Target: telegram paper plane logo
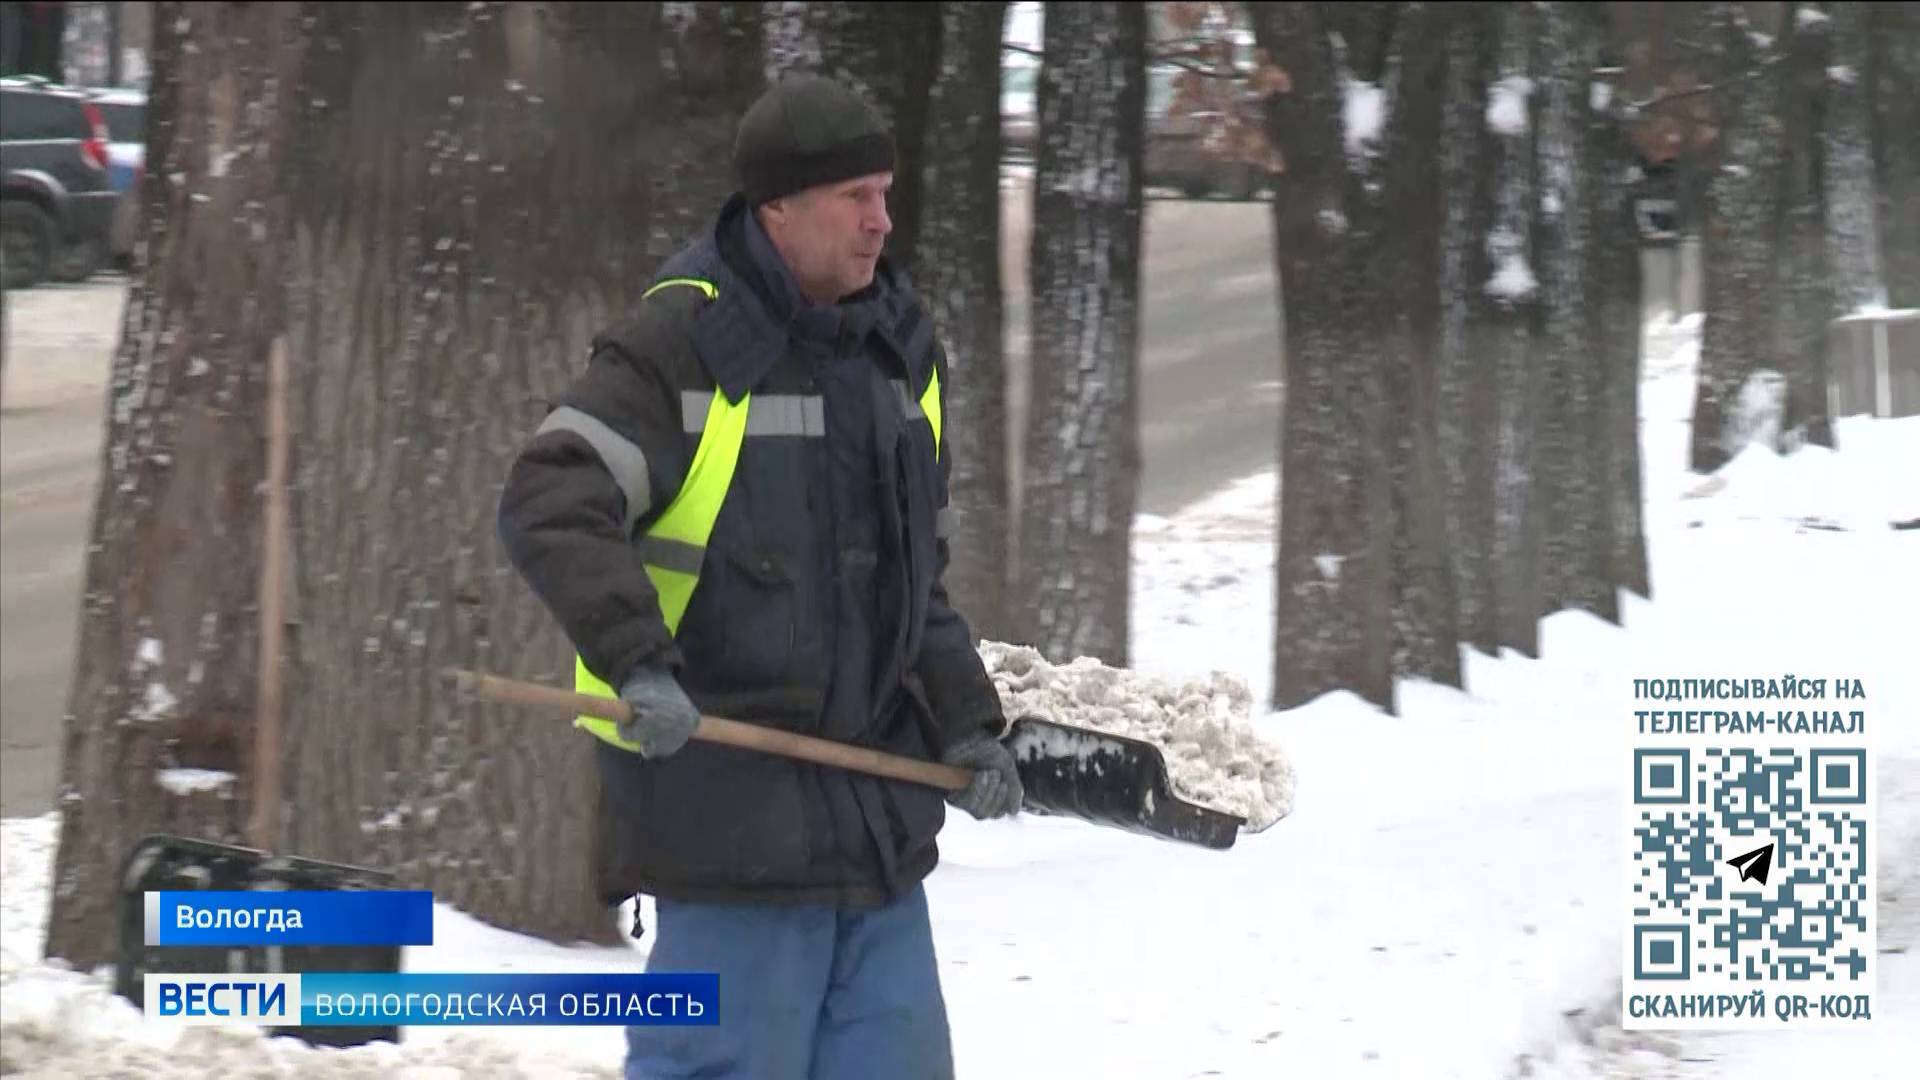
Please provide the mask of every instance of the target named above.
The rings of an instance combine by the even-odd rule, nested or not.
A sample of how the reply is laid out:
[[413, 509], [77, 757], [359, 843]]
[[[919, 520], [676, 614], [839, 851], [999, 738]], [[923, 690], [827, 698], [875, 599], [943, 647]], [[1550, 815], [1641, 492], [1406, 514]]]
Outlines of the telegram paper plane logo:
[[1735, 867], [1742, 881], [1758, 881], [1762, 886], [1766, 885], [1775, 844], [1769, 843], [1765, 845], [1729, 859], [1727, 863]]

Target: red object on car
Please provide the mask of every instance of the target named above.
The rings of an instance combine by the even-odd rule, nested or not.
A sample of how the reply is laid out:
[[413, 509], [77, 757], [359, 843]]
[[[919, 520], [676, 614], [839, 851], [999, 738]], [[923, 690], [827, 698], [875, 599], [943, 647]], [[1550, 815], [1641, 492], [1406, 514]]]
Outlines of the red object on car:
[[93, 102], [83, 102], [82, 107], [91, 133], [82, 143], [82, 157], [92, 168], [104, 172], [108, 165], [107, 145], [109, 141], [109, 133], [102, 111]]

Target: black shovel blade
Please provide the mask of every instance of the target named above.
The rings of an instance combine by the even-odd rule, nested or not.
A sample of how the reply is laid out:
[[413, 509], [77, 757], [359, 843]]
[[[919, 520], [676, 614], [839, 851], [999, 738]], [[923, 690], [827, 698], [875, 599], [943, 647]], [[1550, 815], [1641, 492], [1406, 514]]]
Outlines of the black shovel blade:
[[1158, 747], [1146, 741], [1053, 722], [1035, 717], [1024, 717], [1014, 722], [1004, 743], [1014, 757], [1025, 791], [1024, 810], [1077, 818], [1130, 831], [1222, 850], [1232, 847], [1246, 819], [1183, 800], [1172, 789], [1165, 760]]
[[[114, 991], [137, 1007], [144, 1007], [144, 975], [153, 972], [200, 973], [400, 972], [403, 947], [391, 945], [325, 946], [158, 946], [147, 944], [145, 894], [150, 891], [235, 890], [242, 891], [319, 890], [336, 891], [384, 890], [400, 887], [394, 875], [371, 868], [284, 855], [207, 840], [154, 833], [138, 839], [122, 858], [117, 899], [119, 934]], [[300, 1025], [265, 1027], [268, 1036], [291, 1036], [315, 1046], [350, 1047], [381, 1041], [399, 1043], [403, 1030], [397, 1025], [338, 1026]]]

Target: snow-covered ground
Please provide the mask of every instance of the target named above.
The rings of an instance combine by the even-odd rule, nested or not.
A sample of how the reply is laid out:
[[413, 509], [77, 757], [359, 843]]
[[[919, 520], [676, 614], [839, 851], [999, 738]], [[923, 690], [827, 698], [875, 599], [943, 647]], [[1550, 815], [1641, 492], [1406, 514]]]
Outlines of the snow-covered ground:
[[[1690, 1077], [1907, 1076], [1920, 1050], [1920, 679], [1909, 673], [1920, 601], [1920, 532], [1887, 525], [1920, 517], [1920, 420], [1841, 422], [1839, 453], [1809, 448], [1787, 458], [1752, 450], [1712, 479], [1687, 473], [1684, 462], [1697, 322], [1651, 328], [1641, 407], [1654, 600], [1626, 599], [1623, 628], [1569, 612], [1544, 621], [1541, 658], [1466, 656], [1466, 690], [1403, 681], [1394, 717], [1343, 693], [1246, 720], [1292, 767], [1289, 814], [1225, 852], [1189, 848], [1077, 822], [1031, 817], [993, 824], [952, 817], [930, 892], [961, 1077]], [[1878, 756], [1879, 975], [1872, 1027], [1714, 1035], [1623, 1032], [1618, 1025], [1632, 678], [1783, 675], [1861, 678]], [[325, 1052], [247, 1032], [154, 1030], [106, 991], [103, 979], [39, 962], [54, 821], [47, 818], [7, 820], [0, 885], [0, 1072], [30, 1076], [617, 1076], [622, 1047], [618, 1029], [409, 1028], [400, 1045]], [[1257, 707], [1270, 681], [1274, 482], [1272, 474], [1249, 478], [1169, 519], [1142, 519], [1136, 533], [1134, 668], [1177, 685], [1223, 671], [1245, 682]], [[407, 951], [409, 970], [480, 971], [638, 968], [646, 948], [563, 949], [502, 932], [440, 908], [434, 947]]]

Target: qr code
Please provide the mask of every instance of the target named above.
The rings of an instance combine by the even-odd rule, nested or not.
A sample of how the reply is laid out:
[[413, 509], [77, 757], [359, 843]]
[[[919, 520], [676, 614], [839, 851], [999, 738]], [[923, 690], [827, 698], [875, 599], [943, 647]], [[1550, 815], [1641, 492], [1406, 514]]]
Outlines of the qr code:
[[1695, 747], [1635, 749], [1632, 861], [1632, 979], [1742, 983], [1781, 982], [1848, 983], [1864, 979], [1871, 953], [1866, 751], [1860, 748]]

